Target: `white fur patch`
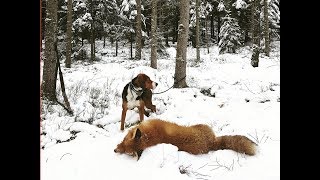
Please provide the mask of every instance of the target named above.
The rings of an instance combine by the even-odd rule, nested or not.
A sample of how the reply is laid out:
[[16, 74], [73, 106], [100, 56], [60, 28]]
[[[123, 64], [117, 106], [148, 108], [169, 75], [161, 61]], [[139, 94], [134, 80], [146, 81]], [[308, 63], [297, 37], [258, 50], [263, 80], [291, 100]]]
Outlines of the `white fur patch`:
[[127, 91], [127, 95], [126, 97], [128, 102], [127, 105], [128, 109], [132, 109], [139, 106], [140, 104], [139, 100], [137, 100], [135, 99], [139, 96], [130, 89], [129, 87]]
[[156, 83], [154, 82], [152, 82], [152, 89], [155, 89], [156, 87]]

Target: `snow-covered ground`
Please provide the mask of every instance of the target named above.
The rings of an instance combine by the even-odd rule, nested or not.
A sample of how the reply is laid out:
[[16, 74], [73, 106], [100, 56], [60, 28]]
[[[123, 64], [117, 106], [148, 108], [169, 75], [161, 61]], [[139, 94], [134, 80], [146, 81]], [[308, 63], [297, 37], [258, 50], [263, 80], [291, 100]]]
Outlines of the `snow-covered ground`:
[[[153, 102], [157, 107], [157, 112], [145, 117], [145, 121], [154, 117], [184, 125], [192, 125], [201, 123], [210, 125], [217, 136], [224, 135], [245, 135], [258, 144], [258, 153], [254, 156], [248, 156], [229, 150], [212, 151], [207, 154], [195, 155], [180, 151], [175, 146], [168, 144], [160, 144], [149, 148], [144, 151], [139, 161], [125, 154], [117, 154], [113, 151], [117, 144], [121, 142], [131, 125], [137, 122], [139, 118], [137, 111], [133, 110], [127, 111], [126, 126], [125, 132], [120, 132], [121, 102], [121, 94], [124, 86], [139, 73], [143, 72], [159, 84], [154, 93], [165, 91], [174, 84], [175, 48], [171, 47], [167, 49], [169, 56], [158, 59], [158, 69], [150, 69], [150, 49], [143, 49], [142, 60], [129, 60], [130, 53], [128, 48], [121, 48], [118, 57], [114, 57], [114, 47], [109, 44], [103, 49], [99, 41], [97, 45], [98, 51], [97, 55], [101, 60], [91, 64], [78, 61], [72, 64], [72, 68], [67, 69], [62, 66], [67, 96], [74, 112], [73, 116], [68, 115], [61, 106], [42, 101], [41, 144], [41, 180], [65, 180], [134, 179], [153, 179], [157, 180], [170, 179], [206, 179], [225, 180], [229, 179], [264, 180], [271, 180], [280, 179], [280, 42], [273, 42], [270, 58], [261, 54], [259, 67], [253, 68], [250, 64], [251, 52], [249, 47], [241, 48], [237, 54], [225, 54], [219, 55], [217, 46], [210, 47], [210, 54], [205, 48], [201, 50], [201, 63], [195, 64], [196, 50], [189, 47], [187, 54], [187, 74], [186, 81], [189, 88], [177, 89], [173, 88], [163, 93], [153, 95]], [[61, 91], [58, 87], [59, 100], [63, 102]]]

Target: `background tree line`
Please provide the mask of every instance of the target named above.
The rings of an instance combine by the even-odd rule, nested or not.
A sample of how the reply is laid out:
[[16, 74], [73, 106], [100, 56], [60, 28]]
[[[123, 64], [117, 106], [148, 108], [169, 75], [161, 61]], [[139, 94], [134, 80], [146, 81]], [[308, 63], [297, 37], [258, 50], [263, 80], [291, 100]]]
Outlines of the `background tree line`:
[[[259, 53], [262, 52], [269, 56], [270, 42], [274, 40], [280, 40], [280, 0], [155, 0], [42, 0], [41, 7], [41, 32], [45, 47], [43, 58], [44, 62], [42, 94], [51, 100], [55, 100], [55, 87], [58, 68], [57, 59], [64, 60], [65, 67], [71, 67], [73, 61], [83, 59], [92, 62], [96, 60], [95, 40], [103, 40], [105, 46], [106, 39], [115, 45], [115, 56], [118, 56], [119, 42], [124, 42], [130, 44], [130, 59], [141, 59], [141, 48], [151, 48], [151, 67], [157, 68], [157, 56], [167, 56], [165, 48], [177, 43], [177, 50], [175, 80], [176, 82], [185, 76], [186, 61], [186, 48], [189, 44], [197, 50], [197, 62], [201, 61], [199, 47], [207, 47], [209, 53], [209, 47], [213, 45], [219, 45], [219, 53], [235, 53], [239, 47], [250, 45], [253, 52], [251, 65], [257, 68]], [[174, 87], [187, 87], [186, 81], [182, 79]], [[90, 43], [90, 56], [83, 48], [85, 43]], [[132, 56], [135, 48], [135, 57]]]

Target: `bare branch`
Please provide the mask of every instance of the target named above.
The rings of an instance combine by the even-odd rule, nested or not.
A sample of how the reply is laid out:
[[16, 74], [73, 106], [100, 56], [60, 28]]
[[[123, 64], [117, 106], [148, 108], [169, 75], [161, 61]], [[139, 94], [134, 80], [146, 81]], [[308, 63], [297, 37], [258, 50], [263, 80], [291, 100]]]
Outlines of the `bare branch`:
[[60, 159], [61, 160], [64, 156], [68, 154], [71, 155], [73, 154], [70, 153], [66, 153], [63, 155], [62, 156]]

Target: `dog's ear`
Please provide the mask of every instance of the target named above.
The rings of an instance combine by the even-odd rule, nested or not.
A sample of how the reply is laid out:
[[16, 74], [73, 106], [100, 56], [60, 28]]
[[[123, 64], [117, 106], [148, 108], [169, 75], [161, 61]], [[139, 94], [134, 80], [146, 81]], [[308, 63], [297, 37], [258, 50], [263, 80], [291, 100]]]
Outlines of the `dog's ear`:
[[137, 82], [138, 76], [136, 76], [136, 77], [132, 79], [131, 83], [136, 86], [138, 86]]
[[138, 127], [135, 131], [133, 136], [135, 140], [136, 138], [136, 140], [140, 139], [140, 138], [142, 134], [140, 129]]
[[141, 73], [137, 75], [132, 81], [133, 85], [137, 87], [140, 87], [144, 89], [145, 87], [144, 88], [145, 84], [145, 81], [144, 74]]
[[133, 81], [131, 81], [134, 86], [137, 87], [141, 87], [141, 82], [139, 80], [138, 76], [133, 79], [131, 80]]

